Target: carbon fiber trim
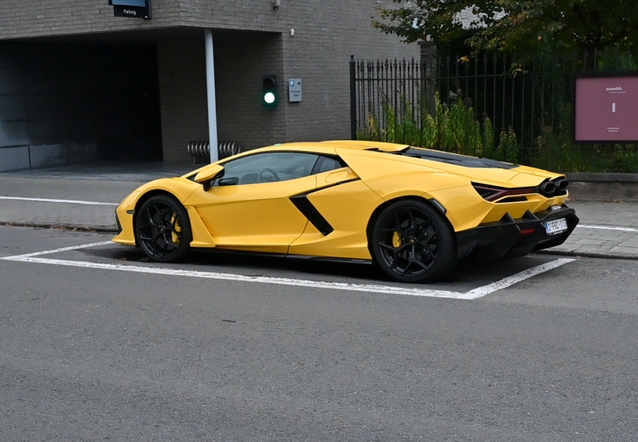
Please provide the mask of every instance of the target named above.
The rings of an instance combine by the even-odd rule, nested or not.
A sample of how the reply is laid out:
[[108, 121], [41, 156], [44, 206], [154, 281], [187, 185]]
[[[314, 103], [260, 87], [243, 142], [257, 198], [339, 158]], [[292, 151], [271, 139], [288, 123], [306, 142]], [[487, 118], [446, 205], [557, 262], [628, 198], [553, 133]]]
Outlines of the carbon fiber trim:
[[325, 236], [326, 236], [335, 230], [333, 228], [329, 223], [312, 204], [307, 197], [308, 194], [298, 195], [289, 198], [292, 202], [303, 215]]
[[309, 200], [308, 195], [318, 191], [333, 187], [360, 180], [360, 178], [356, 178], [319, 188], [312, 191], [290, 197], [291, 201], [296, 207], [325, 237], [334, 231], [334, 229], [330, 224]]

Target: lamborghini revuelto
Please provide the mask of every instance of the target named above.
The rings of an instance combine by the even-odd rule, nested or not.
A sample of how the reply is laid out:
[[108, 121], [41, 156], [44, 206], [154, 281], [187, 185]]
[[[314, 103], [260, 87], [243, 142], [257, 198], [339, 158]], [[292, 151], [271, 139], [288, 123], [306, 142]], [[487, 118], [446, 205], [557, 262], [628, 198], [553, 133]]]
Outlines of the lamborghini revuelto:
[[579, 222], [574, 210], [566, 206], [568, 181], [564, 175], [524, 166], [398, 144], [358, 141], [327, 141], [274, 145], [242, 153], [202, 167], [181, 177], [159, 179], [143, 185], [126, 197], [116, 210], [119, 232], [114, 241], [121, 244], [140, 247], [151, 260], [162, 262], [175, 262], [183, 259], [191, 249], [211, 249], [321, 258], [370, 261], [393, 279], [403, 282], [426, 282], [435, 280], [452, 271], [459, 259], [474, 254], [487, 259], [521, 256], [563, 243]]

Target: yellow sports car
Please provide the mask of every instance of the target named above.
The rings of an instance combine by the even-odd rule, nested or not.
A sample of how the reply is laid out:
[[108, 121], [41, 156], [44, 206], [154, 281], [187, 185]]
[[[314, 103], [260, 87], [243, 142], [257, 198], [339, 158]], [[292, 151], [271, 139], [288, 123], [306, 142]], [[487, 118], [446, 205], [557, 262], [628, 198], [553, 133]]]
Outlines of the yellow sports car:
[[193, 248], [371, 261], [393, 279], [404, 282], [424, 282], [436, 280], [454, 269], [458, 259], [476, 253], [487, 259], [518, 256], [563, 243], [579, 222], [574, 210], [566, 206], [568, 183], [563, 175], [523, 166], [397, 144], [361, 141], [327, 141], [275, 145], [245, 152], [203, 167], [181, 177], [158, 179], [140, 187], [124, 199], [116, 210], [119, 232], [114, 241], [121, 244], [140, 247], [150, 259], [162, 262], [178, 262]]

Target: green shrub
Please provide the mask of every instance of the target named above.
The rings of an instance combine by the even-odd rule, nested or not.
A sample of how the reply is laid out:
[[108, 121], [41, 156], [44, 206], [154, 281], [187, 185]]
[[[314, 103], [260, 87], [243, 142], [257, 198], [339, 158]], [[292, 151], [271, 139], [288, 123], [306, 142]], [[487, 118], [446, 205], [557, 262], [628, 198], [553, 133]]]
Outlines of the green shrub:
[[379, 127], [379, 117], [370, 112], [367, 116], [365, 130], [357, 135], [359, 139], [400, 143], [464, 154], [490, 156], [494, 151], [494, 132], [493, 125], [488, 117], [482, 124], [477, 118], [472, 107], [468, 106], [462, 99], [458, 99], [451, 105], [442, 102], [437, 93], [435, 106], [436, 114], [431, 116], [428, 112], [422, 111], [420, 121], [414, 116], [408, 102], [402, 99], [401, 120], [397, 119], [397, 110], [386, 101], [383, 106], [383, 120], [385, 124], [384, 128]]

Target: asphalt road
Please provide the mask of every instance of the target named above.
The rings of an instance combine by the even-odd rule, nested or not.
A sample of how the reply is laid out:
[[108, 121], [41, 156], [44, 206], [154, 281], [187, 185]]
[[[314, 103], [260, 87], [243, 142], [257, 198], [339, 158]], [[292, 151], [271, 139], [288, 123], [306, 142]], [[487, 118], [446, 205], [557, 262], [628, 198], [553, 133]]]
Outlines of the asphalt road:
[[[638, 281], [637, 261], [579, 259], [505, 285], [500, 281], [553, 262], [560, 257], [536, 256], [499, 264], [466, 263], [453, 277], [433, 287], [416, 287], [383, 282], [369, 267], [203, 254], [197, 254], [185, 265], [162, 266], [146, 262], [137, 250], [102, 242], [111, 236], [97, 233], [1, 226], [0, 239], [0, 441], [88, 440], [276, 441], [632, 441], [638, 432]], [[482, 293], [473, 299], [437, 297], [443, 293]]]

